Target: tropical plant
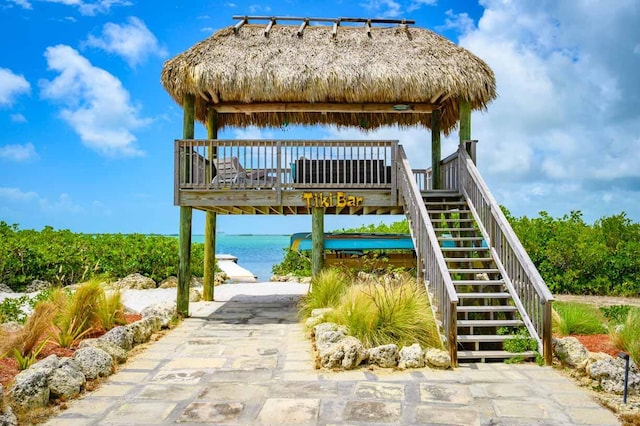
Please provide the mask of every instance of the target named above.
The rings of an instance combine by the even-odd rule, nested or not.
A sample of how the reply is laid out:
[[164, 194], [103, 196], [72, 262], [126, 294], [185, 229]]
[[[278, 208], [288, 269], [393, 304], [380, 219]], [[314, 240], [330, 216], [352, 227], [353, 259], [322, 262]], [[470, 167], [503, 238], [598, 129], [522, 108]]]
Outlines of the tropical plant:
[[41, 342], [36, 348], [30, 352], [26, 354], [22, 354], [21, 351], [16, 348], [13, 349], [13, 356], [17, 363], [18, 370], [23, 370], [27, 369], [37, 361], [37, 357], [44, 348], [48, 342], [48, 339]]
[[57, 307], [52, 303], [44, 301], [37, 304], [33, 312], [27, 320], [23, 328], [15, 335], [11, 339], [0, 341], [0, 353], [5, 355], [9, 353], [16, 354], [16, 352], [23, 358], [35, 358], [42, 349], [40, 346], [50, 328], [57, 311]]
[[99, 297], [95, 313], [100, 326], [106, 330], [109, 330], [113, 328], [117, 325], [122, 325], [126, 324], [126, 319], [124, 315], [124, 308], [122, 302], [122, 297], [119, 290], [114, 290], [108, 293], [104, 291], [102, 293]]
[[553, 332], [563, 336], [578, 334], [579, 335], [584, 335], [601, 334], [606, 332], [606, 328], [604, 324], [606, 322], [603, 316], [595, 306], [585, 304], [570, 302], [555, 302], [552, 316], [553, 322]]
[[509, 335], [511, 337], [503, 342], [503, 348], [505, 351], [517, 353], [532, 351], [538, 351], [538, 344], [536, 340], [530, 336], [526, 328], [522, 327], [500, 327], [496, 330], [498, 335]]
[[350, 278], [342, 271], [335, 269], [323, 269], [317, 276], [312, 278], [310, 290], [301, 300], [300, 309], [300, 315], [304, 318], [309, 317], [313, 309], [332, 307], [337, 306], [342, 296], [350, 284]]
[[307, 254], [303, 252], [299, 252], [286, 248], [284, 250], [285, 254], [282, 261], [280, 263], [273, 265], [272, 270], [273, 274], [284, 275], [290, 274], [296, 276], [311, 276], [311, 260]]

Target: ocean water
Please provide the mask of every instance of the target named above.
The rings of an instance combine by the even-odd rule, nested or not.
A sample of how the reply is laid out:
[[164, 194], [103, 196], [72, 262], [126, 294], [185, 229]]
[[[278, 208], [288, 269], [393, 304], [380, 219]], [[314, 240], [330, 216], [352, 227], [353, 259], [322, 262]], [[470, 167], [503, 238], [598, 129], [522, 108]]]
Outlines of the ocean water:
[[[258, 281], [268, 281], [272, 275], [272, 266], [282, 261], [284, 254], [283, 250], [289, 246], [290, 239], [290, 235], [247, 235], [249, 234], [236, 235], [220, 233], [216, 237], [216, 254], [231, 254], [238, 258], [237, 264], [250, 271], [258, 277]], [[204, 243], [204, 235], [193, 235], [192, 242]]]

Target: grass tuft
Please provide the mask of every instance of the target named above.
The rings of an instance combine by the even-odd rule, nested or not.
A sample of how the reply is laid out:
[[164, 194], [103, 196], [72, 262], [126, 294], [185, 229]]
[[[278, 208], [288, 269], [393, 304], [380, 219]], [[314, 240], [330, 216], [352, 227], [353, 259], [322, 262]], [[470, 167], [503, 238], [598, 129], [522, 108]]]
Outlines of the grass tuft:
[[626, 351], [637, 365], [640, 365], [640, 308], [635, 307], [629, 310], [625, 321], [621, 325], [612, 327], [611, 338], [615, 346]]
[[589, 335], [606, 333], [606, 329], [604, 325], [606, 322], [602, 314], [595, 306], [571, 302], [554, 302], [553, 323], [553, 332], [562, 336], [573, 335]]
[[126, 324], [126, 319], [124, 315], [124, 308], [122, 302], [122, 297], [119, 290], [115, 290], [108, 293], [103, 291], [101, 295], [98, 299], [98, 302], [96, 308], [96, 316], [101, 327], [108, 331], [118, 325], [122, 325]]
[[339, 303], [342, 296], [350, 285], [350, 279], [345, 273], [335, 269], [325, 269], [312, 279], [311, 288], [307, 295], [301, 301], [300, 310], [300, 314], [303, 319], [309, 317], [313, 309], [332, 307], [336, 307]]
[[334, 311], [327, 316], [329, 320], [348, 327], [350, 334], [362, 341], [365, 346], [372, 347], [380, 345], [393, 343], [402, 346], [418, 343], [424, 347], [431, 347], [442, 348], [436, 325], [426, 291], [409, 278], [399, 281], [391, 281], [375, 280], [353, 286], [346, 293]]
[[11, 339], [1, 343], [0, 353], [4, 355], [8, 353], [18, 354], [22, 357], [29, 357], [35, 353], [39, 344], [45, 337], [57, 312], [57, 306], [51, 302], [43, 301], [36, 305], [33, 312], [26, 322], [23, 328]]

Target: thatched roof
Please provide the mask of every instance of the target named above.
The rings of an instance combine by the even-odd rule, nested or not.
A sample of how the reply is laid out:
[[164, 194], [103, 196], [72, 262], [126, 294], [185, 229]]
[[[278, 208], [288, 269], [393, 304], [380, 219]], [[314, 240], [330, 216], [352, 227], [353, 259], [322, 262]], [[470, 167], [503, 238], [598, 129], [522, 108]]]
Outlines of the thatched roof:
[[[196, 95], [196, 119], [205, 122], [207, 106], [231, 103], [336, 103], [433, 104], [442, 111], [441, 130], [448, 132], [457, 126], [459, 98], [469, 100], [473, 109], [483, 109], [496, 96], [494, 74], [486, 63], [465, 49], [429, 30], [402, 25], [394, 27], [372, 27], [369, 35], [362, 27], [342, 26], [334, 36], [331, 26], [310, 26], [298, 37], [298, 26], [275, 25], [265, 37], [265, 25], [246, 25], [235, 32], [233, 26], [223, 29], [164, 63], [161, 80], [164, 87], [178, 104], [182, 105], [184, 94]], [[345, 126], [357, 126], [369, 129], [388, 124], [430, 126], [430, 114], [398, 113], [390, 109], [390, 113], [294, 112], [223, 113], [219, 115], [219, 126], [280, 126], [289, 124], [334, 124]]]

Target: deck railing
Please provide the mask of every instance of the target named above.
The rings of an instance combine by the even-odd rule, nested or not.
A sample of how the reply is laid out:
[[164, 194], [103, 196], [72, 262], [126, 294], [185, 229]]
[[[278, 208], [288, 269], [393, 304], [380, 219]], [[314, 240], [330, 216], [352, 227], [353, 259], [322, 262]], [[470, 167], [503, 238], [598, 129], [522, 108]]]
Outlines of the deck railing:
[[397, 173], [399, 194], [404, 205], [405, 213], [409, 221], [418, 261], [418, 278], [424, 278], [428, 283], [428, 288], [432, 294], [440, 317], [452, 363], [457, 361], [457, 310], [458, 298], [448, 270], [426, 207], [421, 194], [419, 185], [416, 181], [412, 170], [401, 145], [398, 149]]
[[501, 209], [493, 197], [462, 143], [458, 151], [460, 190], [467, 200], [475, 218], [485, 237], [498, 267], [501, 272], [510, 291], [517, 296], [513, 299], [522, 314], [524, 311], [523, 320], [532, 336], [538, 341], [539, 349], [549, 365], [552, 357], [551, 336], [551, 305], [554, 298], [508, 222]]
[[397, 141], [362, 140], [354, 141], [344, 140], [336, 141], [316, 140], [176, 140], [175, 151], [176, 189], [241, 189], [282, 188], [291, 189], [311, 187], [334, 188], [342, 187], [374, 189], [391, 188], [395, 181], [395, 163], [397, 152]]

